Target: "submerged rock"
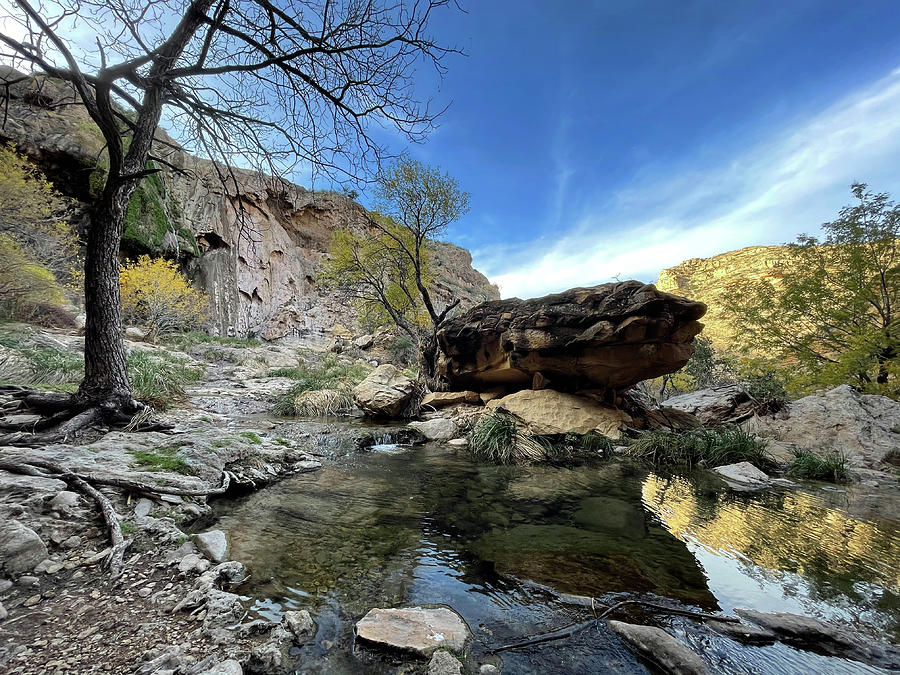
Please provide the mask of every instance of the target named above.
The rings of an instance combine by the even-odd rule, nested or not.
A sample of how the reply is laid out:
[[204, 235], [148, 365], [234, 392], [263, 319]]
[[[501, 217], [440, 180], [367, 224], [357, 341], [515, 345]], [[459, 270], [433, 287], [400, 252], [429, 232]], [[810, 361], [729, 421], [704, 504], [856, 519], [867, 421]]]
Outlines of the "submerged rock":
[[383, 364], [377, 368], [357, 386], [353, 390], [354, 401], [366, 413], [373, 416], [395, 418], [403, 416], [411, 404], [416, 389], [414, 381], [406, 376], [392, 364]]
[[636, 625], [610, 620], [607, 625], [624, 641], [637, 652], [660, 666], [663, 671], [675, 675], [700, 675], [708, 672], [704, 663], [697, 654], [679, 641], [661, 629], [656, 627]]
[[515, 299], [486, 302], [446, 322], [438, 333], [440, 351], [436, 365], [436, 375], [449, 390], [473, 389], [480, 391], [499, 386], [512, 390], [531, 387], [537, 375], [545, 385], [555, 389], [573, 391], [581, 389], [624, 390], [641, 381], [676, 371], [686, 363], [693, 351], [693, 339], [703, 328], [698, 321], [707, 310], [704, 304], [658, 291], [654, 286], [634, 280], [585, 288], [578, 288], [532, 300]]
[[428, 657], [441, 647], [457, 653], [462, 653], [472, 633], [462, 618], [454, 611], [445, 607], [411, 607], [392, 609], [372, 609], [356, 625], [357, 637], [363, 640], [391, 648], [412, 652], [421, 656]]
[[760, 489], [772, 486], [772, 481], [768, 475], [749, 462], [743, 462], [715, 467], [713, 471], [723, 477], [727, 483], [733, 487], [740, 489]]
[[489, 402], [487, 406], [489, 410], [501, 408], [506, 410], [522, 420], [533, 434], [598, 433], [614, 439], [619, 438], [623, 429], [631, 422], [631, 417], [625, 412], [599, 403], [591, 399], [548, 389], [537, 391], [523, 390]]
[[742, 618], [776, 634], [781, 638], [794, 645], [831, 656], [837, 656], [892, 670], [900, 669], [900, 648], [869, 643], [861, 636], [837, 626], [831, 625], [810, 617], [790, 613], [780, 612], [769, 613], [746, 609], [736, 609], [735, 613]]
[[31, 570], [49, 556], [43, 540], [32, 530], [17, 520], [9, 520], [0, 524], [0, 570], [12, 574], [20, 574]]

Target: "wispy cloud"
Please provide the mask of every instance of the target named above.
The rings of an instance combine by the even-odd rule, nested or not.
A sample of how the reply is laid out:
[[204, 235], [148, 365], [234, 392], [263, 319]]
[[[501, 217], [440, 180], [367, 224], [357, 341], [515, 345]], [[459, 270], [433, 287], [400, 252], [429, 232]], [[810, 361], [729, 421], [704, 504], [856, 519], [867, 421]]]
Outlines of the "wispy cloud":
[[868, 181], [874, 190], [897, 191], [900, 153], [900, 68], [886, 77], [850, 95], [793, 128], [773, 131], [770, 139], [715, 165], [653, 167], [617, 193], [599, 194], [566, 234], [551, 243], [545, 239], [499, 251], [475, 251], [475, 262], [500, 286], [503, 297], [530, 297], [571, 287], [606, 282], [615, 277], [654, 280], [660, 270], [692, 257], [704, 257], [748, 245], [781, 243], [832, 218], [849, 197], [849, 184], [855, 180]]

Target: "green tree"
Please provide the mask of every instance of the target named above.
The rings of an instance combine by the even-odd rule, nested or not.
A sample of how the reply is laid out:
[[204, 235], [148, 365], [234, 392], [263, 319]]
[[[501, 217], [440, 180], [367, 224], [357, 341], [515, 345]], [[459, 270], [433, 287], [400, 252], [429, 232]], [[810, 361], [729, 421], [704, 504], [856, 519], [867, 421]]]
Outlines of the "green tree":
[[432, 279], [430, 242], [445, 233], [448, 226], [468, 211], [469, 195], [460, 189], [457, 181], [436, 167], [429, 167], [407, 157], [397, 161], [378, 177], [376, 192], [377, 211], [371, 214], [371, 234], [365, 235], [342, 229], [334, 235], [329, 256], [323, 265], [322, 276], [326, 283], [354, 299], [365, 317], [379, 324], [392, 323], [409, 335], [419, 346], [422, 372], [428, 380], [432, 377], [437, 346], [437, 331], [450, 313], [461, 301], [457, 298], [442, 307], [438, 307], [429, 289]]
[[842, 208], [837, 219], [822, 226], [824, 239], [802, 235], [790, 247], [790, 257], [779, 280], [749, 282], [733, 289], [727, 296], [728, 313], [745, 339], [745, 348], [776, 358], [790, 371], [792, 387], [800, 391], [849, 382], [864, 391], [897, 396], [900, 392], [900, 326], [896, 315], [900, 297], [900, 208], [884, 194], [870, 192], [866, 184], [856, 183], [851, 188], [857, 203]]
[[39, 169], [25, 157], [19, 154], [12, 144], [0, 146], [0, 309], [6, 317], [27, 318], [30, 312], [39, 305], [59, 305], [64, 299], [60, 281], [68, 277], [77, 251], [77, 237], [65, 219], [71, 203], [56, 191]]

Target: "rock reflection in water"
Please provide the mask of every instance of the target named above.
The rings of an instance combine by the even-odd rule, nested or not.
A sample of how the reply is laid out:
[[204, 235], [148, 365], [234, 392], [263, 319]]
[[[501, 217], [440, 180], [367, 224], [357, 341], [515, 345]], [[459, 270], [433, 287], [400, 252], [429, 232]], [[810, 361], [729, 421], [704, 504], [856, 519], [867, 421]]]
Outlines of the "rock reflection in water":
[[726, 611], [740, 605], [779, 611], [792, 611], [849, 622], [864, 630], [879, 627], [900, 637], [900, 534], [894, 521], [862, 521], [828, 505], [819, 496], [801, 491], [767, 491], [750, 495], [727, 492], [706, 493], [683, 477], [649, 474], [642, 488], [644, 503], [675, 536], [688, 543], [710, 576], [710, 585]]

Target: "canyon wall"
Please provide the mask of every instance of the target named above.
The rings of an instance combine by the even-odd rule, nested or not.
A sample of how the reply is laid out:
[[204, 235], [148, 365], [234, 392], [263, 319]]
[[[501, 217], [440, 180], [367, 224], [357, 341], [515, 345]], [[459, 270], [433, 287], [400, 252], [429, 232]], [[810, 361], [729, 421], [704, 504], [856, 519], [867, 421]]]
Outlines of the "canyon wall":
[[[358, 314], [346, 300], [320, 286], [316, 276], [336, 228], [347, 228], [359, 233], [372, 233], [366, 209], [340, 193], [308, 190], [286, 181], [243, 170], [234, 171], [227, 193], [213, 163], [193, 156], [160, 131], [153, 152], [171, 166], [160, 165], [161, 172], [143, 180], [129, 208], [122, 245], [124, 255], [147, 253], [177, 258], [192, 279], [212, 297], [211, 329], [221, 335], [252, 336], [314, 344], [327, 341], [336, 323], [353, 329]], [[103, 180], [103, 137], [65, 83], [39, 76], [25, 77], [9, 69], [0, 69], [0, 104], [7, 110], [0, 128], [0, 141], [12, 142], [41, 167], [57, 188], [84, 205]], [[461, 310], [486, 300], [499, 299], [498, 289], [473, 267], [469, 252], [446, 242], [434, 242], [436, 278], [432, 290], [439, 307], [461, 297]], [[90, 225], [87, 209], [82, 207], [74, 223], [82, 229]]]

